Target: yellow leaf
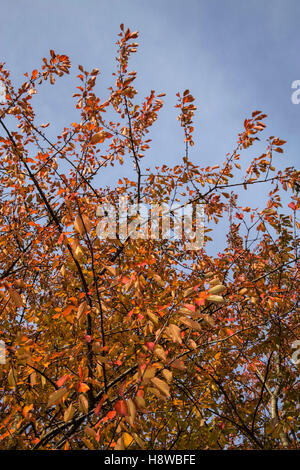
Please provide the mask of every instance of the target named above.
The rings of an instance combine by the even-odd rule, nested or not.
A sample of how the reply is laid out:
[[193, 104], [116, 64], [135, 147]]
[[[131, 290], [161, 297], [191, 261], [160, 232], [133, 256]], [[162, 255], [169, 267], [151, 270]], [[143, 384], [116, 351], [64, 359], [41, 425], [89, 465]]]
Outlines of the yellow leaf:
[[189, 338], [188, 345], [191, 349], [196, 349], [197, 347], [197, 345], [194, 340], [190, 339]]
[[226, 292], [226, 287], [224, 285], [218, 284], [220, 285], [217, 285], [209, 289], [209, 294], [220, 294], [224, 292], [225, 290]]
[[153, 277], [154, 280], [159, 286], [164, 288], [165, 287], [165, 283], [162, 279], [158, 274], [153, 273], [152, 277]]
[[12, 369], [11, 368], [8, 374], [8, 378], [7, 378], [9, 386], [14, 387], [15, 387], [16, 383], [16, 371]]
[[32, 372], [30, 375], [30, 384], [32, 387], [36, 385], [37, 383], [37, 376], [36, 372]]
[[243, 294], [247, 293], [248, 289], [247, 291], [247, 288], [242, 288], [239, 292], [239, 294], [243, 295]]
[[79, 256], [83, 255], [83, 251], [81, 246], [78, 240], [74, 240], [72, 243], [72, 249], [74, 253], [75, 257], [81, 257]]
[[132, 444], [134, 440], [131, 435], [125, 432], [124, 434], [123, 432], [123, 441], [125, 449], [127, 448]]
[[142, 449], [146, 448], [145, 447], [143, 442], [139, 436], [137, 435], [139, 434], [133, 433], [134, 438], [136, 442], [141, 448]]
[[187, 297], [188, 296], [192, 293], [194, 292], [194, 288], [192, 287], [184, 291], [183, 296], [183, 297]]
[[74, 226], [75, 230], [81, 235], [84, 235], [85, 231], [81, 218], [78, 215], [75, 219]]
[[221, 283], [220, 279], [217, 277], [213, 278], [213, 279], [209, 281], [209, 283], [212, 289], [213, 286], [220, 285]]
[[168, 384], [162, 380], [156, 377], [155, 377], [151, 379], [151, 381], [159, 391], [163, 393], [165, 396], [170, 397], [170, 393]]
[[206, 278], [204, 279], [207, 279], [212, 277], [215, 275], [211, 272], [207, 272], [209, 273], [206, 273], [204, 277]]
[[202, 314], [201, 316], [204, 320], [205, 321], [209, 324], [214, 327], [215, 326], [215, 322], [213, 318], [210, 315], [206, 314]]
[[125, 450], [124, 442], [123, 440], [123, 436], [121, 436], [117, 441], [115, 448], [115, 450]]
[[154, 324], [158, 324], [159, 321], [157, 316], [152, 312], [148, 309], [146, 312], [147, 315]]
[[173, 375], [172, 372], [167, 369], [163, 369], [162, 374], [163, 376], [167, 381], [169, 384], [172, 380]]
[[224, 303], [224, 298], [221, 296], [215, 295], [211, 295], [207, 297], [207, 300], [211, 302], [220, 303]]
[[153, 367], [147, 367], [144, 373], [143, 374], [143, 381], [148, 381], [154, 377], [156, 372], [156, 369]]

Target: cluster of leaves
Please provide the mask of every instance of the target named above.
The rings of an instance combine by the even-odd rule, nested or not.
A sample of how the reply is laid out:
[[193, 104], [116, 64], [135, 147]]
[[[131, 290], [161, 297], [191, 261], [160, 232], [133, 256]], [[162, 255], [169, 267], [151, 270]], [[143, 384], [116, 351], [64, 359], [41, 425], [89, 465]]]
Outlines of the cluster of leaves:
[[[37, 87], [70, 71], [69, 57], [51, 52], [50, 62], [44, 59], [41, 71], [35, 69], [18, 91], [13, 87], [3, 63], [0, 68], [0, 77], [6, 88], [6, 104], [1, 105], [0, 168], [0, 335], [6, 346], [6, 363], [0, 366], [0, 448], [5, 449], [260, 449], [299, 448], [297, 409], [299, 393], [298, 369], [291, 359], [293, 342], [299, 338], [299, 312], [298, 303], [299, 261], [297, 249], [299, 173], [292, 167], [276, 172], [274, 151], [281, 154], [284, 141], [274, 137], [268, 139], [265, 153], [253, 159], [243, 177], [239, 162], [243, 149], [253, 146], [264, 128], [265, 115], [256, 110], [245, 122], [236, 147], [221, 166], [201, 167], [190, 161], [189, 149], [193, 142], [194, 99], [188, 90], [178, 96], [179, 120], [184, 129], [185, 153], [182, 163], [170, 168], [165, 165], [142, 171], [141, 162], [150, 145], [148, 133], [164, 103], [154, 91], [139, 105], [134, 84], [136, 72], [128, 71], [128, 59], [137, 49], [137, 34], [121, 26], [114, 84], [106, 100], [101, 100], [94, 90], [99, 69], [88, 72], [79, 65], [79, 85], [74, 95], [79, 118], [52, 142], [38, 123], [32, 104]], [[118, 240], [100, 239], [95, 231], [98, 223], [97, 206], [104, 204], [116, 205], [125, 194], [132, 203], [204, 203], [206, 223], [216, 224], [225, 218], [230, 221], [224, 250], [216, 256], [208, 255], [206, 248], [211, 239], [207, 228], [203, 250], [186, 250], [185, 240]], [[123, 162], [133, 162], [136, 175], [133, 179], [121, 178], [116, 188], [98, 188], [97, 184], [107, 166], [115, 166], [119, 176]], [[268, 200], [265, 208], [238, 206], [238, 193], [256, 185], [265, 188]], [[282, 212], [282, 192], [289, 192], [292, 200]], [[105, 120], [105, 112], [116, 115], [116, 119]], [[17, 124], [13, 131], [12, 116]], [[237, 170], [238, 182], [233, 181]]]

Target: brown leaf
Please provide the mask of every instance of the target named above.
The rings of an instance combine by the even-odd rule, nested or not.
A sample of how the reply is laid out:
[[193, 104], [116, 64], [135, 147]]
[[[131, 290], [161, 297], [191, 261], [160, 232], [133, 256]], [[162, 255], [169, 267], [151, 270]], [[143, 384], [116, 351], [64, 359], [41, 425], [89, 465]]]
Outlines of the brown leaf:
[[9, 290], [10, 297], [15, 306], [18, 308], [23, 306], [23, 300], [20, 294], [15, 290], [11, 288]]
[[74, 404], [70, 404], [68, 408], [65, 410], [64, 415], [64, 421], [66, 422], [70, 421], [73, 417], [75, 412], [76, 411], [74, 406], [72, 405]]
[[224, 298], [221, 296], [215, 295], [211, 295], [207, 297], [207, 300], [211, 302], [220, 303], [224, 303]]
[[173, 375], [172, 372], [167, 369], [163, 369], [162, 374], [165, 379], [169, 384], [172, 380]]
[[78, 216], [77, 216], [74, 223], [74, 227], [77, 232], [82, 236], [87, 232], [88, 234], [92, 228], [92, 224], [90, 220], [87, 216], [83, 214], [84, 215]]
[[217, 285], [209, 289], [209, 294], [220, 294], [226, 291], [226, 287], [224, 285], [220, 284], [218, 285]]
[[79, 397], [79, 405], [82, 412], [86, 414], [87, 412], [88, 414], [88, 401], [84, 394], [80, 394]]
[[170, 392], [168, 384], [162, 380], [156, 377], [155, 377], [151, 379], [151, 381], [159, 391], [165, 395], [165, 396], [170, 397]]
[[182, 344], [181, 334], [181, 330], [180, 329], [177, 325], [173, 324], [170, 324], [169, 326], [165, 328], [164, 332], [165, 332], [167, 336], [169, 336], [174, 343], [177, 343]]
[[57, 405], [61, 400], [63, 396], [67, 393], [68, 389], [67, 387], [64, 387], [57, 390], [50, 395], [48, 399], [47, 407], [51, 407], [53, 405]]
[[77, 313], [77, 319], [80, 320], [82, 316], [86, 313], [87, 309], [87, 302], [85, 301], [81, 303], [78, 308]]
[[187, 367], [185, 365], [183, 361], [179, 359], [175, 359], [170, 365], [170, 367], [180, 370], [186, 370]]
[[127, 401], [128, 419], [132, 426], [135, 420], [136, 414], [136, 407], [132, 399], [129, 398]]
[[180, 319], [179, 320], [190, 328], [194, 329], [195, 330], [199, 331], [201, 330], [201, 326], [197, 322], [186, 317], [180, 317]]

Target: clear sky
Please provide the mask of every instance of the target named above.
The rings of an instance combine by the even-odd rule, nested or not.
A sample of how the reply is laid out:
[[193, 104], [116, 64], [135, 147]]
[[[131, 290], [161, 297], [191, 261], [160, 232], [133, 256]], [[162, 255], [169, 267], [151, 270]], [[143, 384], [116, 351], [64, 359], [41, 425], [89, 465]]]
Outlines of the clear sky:
[[[97, 67], [102, 71], [96, 88], [100, 96], [106, 97], [114, 65], [115, 45], [120, 23], [140, 32], [138, 53], [132, 62], [132, 68], [138, 71], [137, 87], [140, 101], [152, 89], [166, 93], [165, 106], [154, 128], [152, 149], [146, 157], [144, 166], [155, 164], [175, 165], [183, 155], [182, 132], [176, 120], [176, 92], [189, 88], [196, 99], [197, 111], [195, 143], [192, 154], [193, 161], [201, 165], [221, 163], [232, 149], [246, 117], [250, 117], [252, 111], [258, 109], [268, 114], [266, 136], [274, 135], [287, 140], [285, 156], [277, 155], [280, 166], [298, 166], [300, 137], [300, 105], [291, 103], [292, 81], [300, 79], [300, 0], [111, 0], [1, 0], [0, 58], [12, 72], [14, 83], [20, 84], [26, 71], [30, 72], [40, 65], [43, 57], [48, 57], [50, 49], [69, 55], [73, 67], [72, 76], [61, 79], [56, 87], [44, 86], [41, 96], [35, 97], [42, 122], [49, 121], [54, 123], [50, 135], [79, 118], [72, 106], [78, 63], [87, 68]], [[104, 181], [116, 181], [120, 175], [115, 173], [114, 178], [108, 169]], [[255, 152], [247, 155], [246, 159], [259, 154]]]

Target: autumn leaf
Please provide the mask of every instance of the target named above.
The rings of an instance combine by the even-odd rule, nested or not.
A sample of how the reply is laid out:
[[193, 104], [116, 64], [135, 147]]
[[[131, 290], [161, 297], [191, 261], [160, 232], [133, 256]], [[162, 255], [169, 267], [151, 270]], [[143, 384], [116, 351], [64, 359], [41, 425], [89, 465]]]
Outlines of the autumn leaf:
[[91, 388], [88, 385], [82, 382], [80, 382], [77, 389], [78, 393], [85, 393]]
[[18, 308], [23, 306], [23, 300], [19, 293], [14, 289], [10, 288], [9, 291], [10, 297], [15, 306]]
[[68, 388], [67, 387], [63, 387], [58, 390], [54, 392], [49, 396], [48, 400], [47, 407], [51, 407], [51, 406], [59, 404], [64, 396], [67, 394], [68, 390]]
[[216, 295], [209, 295], [207, 298], [208, 301], [218, 303], [224, 303], [224, 298], [222, 296]]
[[[148, 92], [144, 99], [136, 86], [141, 83], [130, 61], [137, 49], [138, 33], [121, 25], [116, 46], [116, 66], [104, 100], [96, 85], [99, 68], [79, 66], [71, 80], [65, 82], [64, 93], [74, 97], [74, 110], [65, 110], [66, 124], [61, 128], [47, 118], [44, 124], [38, 124], [39, 108], [48, 95], [40, 88], [46, 80], [56, 87], [60, 78], [73, 71], [69, 57], [53, 50], [19, 85], [4, 63], [0, 64], [3, 127], [0, 142], [1, 231], [0, 244], [1, 279], [0, 294], [0, 369], [1, 395], [0, 450], [65, 450], [188, 449], [299, 449], [297, 406], [299, 395], [298, 352], [299, 320], [299, 263], [297, 249], [299, 242], [299, 171], [289, 162], [285, 169], [277, 160], [285, 141], [278, 137], [264, 137], [266, 115], [257, 110], [241, 121], [239, 135], [225, 137], [236, 143], [222, 161], [191, 160], [190, 147], [200, 139], [195, 122], [196, 100], [189, 88], [176, 95], [175, 102], [184, 157], [167, 165], [162, 157], [151, 163], [153, 128], [159, 125], [164, 93]], [[188, 231], [204, 234], [199, 250], [186, 243]], [[162, 148], [157, 147], [157, 154], [172, 153], [174, 137], [165, 133]], [[217, 120], [211, 123], [214, 136], [224, 135], [222, 124]], [[52, 124], [55, 132], [43, 132]], [[218, 155], [212, 144], [209, 153]], [[154, 53], [152, 64], [158, 64]], [[109, 172], [112, 183], [105, 179]]]
[[95, 134], [94, 134], [90, 141], [90, 144], [94, 145], [98, 143], [102, 143], [106, 140], [104, 139], [110, 138], [114, 135], [105, 131], [101, 131]]
[[84, 394], [82, 392], [79, 396], [79, 406], [81, 410], [84, 414], [88, 413], [89, 408], [88, 401]]
[[180, 317], [180, 321], [187, 326], [192, 329], [200, 331], [201, 330], [201, 326], [197, 322], [186, 317]]
[[119, 400], [115, 405], [114, 407], [117, 412], [120, 416], [127, 416], [128, 414], [127, 405], [126, 407], [126, 402], [123, 400]]
[[155, 377], [151, 379], [151, 381], [159, 391], [165, 395], [166, 397], [170, 397], [170, 390], [168, 384], [162, 380], [156, 377]]
[[181, 335], [181, 331], [180, 329], [177, 325], [173, 324], [170, 324], [169, 326], [165, 328], [165, 334], [175, 343], [183, 344], [182, 343]]
[[82, 236], [86, 233], [89, 233], [92, 227], [92, 223], [91, 222], [87, 216], [83, 214], [84, 215], [78, 216], [75, 218], [74, 227], [77, 232]]
[[71, 421], [74, 415], [76, 410], [72, 403], [71, 403], [67, 409], [65, 410], [64, 415], [64, 421], [67, 422]]
[[226, 287], [220, 284], [221, 285], [217, 285], [209, 289], [209, 294], [220, 294], [226, 291]]

